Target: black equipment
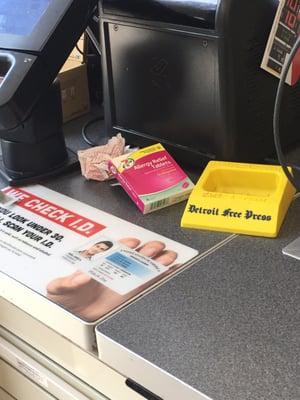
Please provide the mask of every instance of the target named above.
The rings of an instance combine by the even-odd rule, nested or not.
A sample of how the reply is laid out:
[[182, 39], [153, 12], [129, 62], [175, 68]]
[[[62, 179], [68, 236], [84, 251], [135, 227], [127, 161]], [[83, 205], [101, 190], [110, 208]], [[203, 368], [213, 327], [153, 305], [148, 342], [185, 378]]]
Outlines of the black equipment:
[[59, 85], [54, 80], [69, 54], [84, 31], [97, 4], [97, 0], [0, 0], [0, 135], [3, 158], [0, 173], [9, 180], [10, 184], [24, 184], [46, 176], [55, 174], [69, 167], [76, 159], [67, 151], [62, 131], [62, 117], [60, 93]]
[[[101, 34], [103, 50], [104, 95], [106, 127], [109, 133], [121, 132], [130, 143], [142, 146], [155, 142], [162, 142], [177, 158], [199, 164], [212, 159], [244, 161], [261, 161], [275, 152], [273, 140], [272, 119], [274, 102], [278, 81], [260, 68], [264, 51], [278, 4], [278, 0], [191, 0], [103, 0], [101, 10]], [[281, 130], [284, 147], [299, 140], [298, 128], [300, 124], [299, 104], [300, 100], [299, 85], [286, 88], [282, 107]]]

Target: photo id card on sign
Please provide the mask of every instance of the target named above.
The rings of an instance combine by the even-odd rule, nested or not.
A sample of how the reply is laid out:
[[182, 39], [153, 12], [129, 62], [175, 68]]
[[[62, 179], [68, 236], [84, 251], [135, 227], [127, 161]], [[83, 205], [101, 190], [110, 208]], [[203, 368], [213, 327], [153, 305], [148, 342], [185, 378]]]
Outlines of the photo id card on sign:
[[98, 237], [96, 242], [87, 244], [63, 256], [65, 260], [77, 266], [77, 268], [86, 273], [92, 278], [120, 295], [124, 295], [137, 288], [167, 271], [166, 267], [143, 255], [134, 250], [104, 236]]

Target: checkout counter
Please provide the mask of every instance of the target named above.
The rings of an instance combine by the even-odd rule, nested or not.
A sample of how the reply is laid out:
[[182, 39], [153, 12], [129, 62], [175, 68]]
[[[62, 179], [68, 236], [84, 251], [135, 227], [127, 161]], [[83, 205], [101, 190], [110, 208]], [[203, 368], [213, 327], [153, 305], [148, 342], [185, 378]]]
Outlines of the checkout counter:
[[[35, 399], [163, 400], [203, 400], [209, 398], [215, 400], [295, 400], [299, 398], [297, 375], [299, 348], [299, 333], [297, 315], [299, 311], [299, 261], [282, 255], [282, 248], [300, 235], [299, 221], [300, 203], [298, 199], [292, 203], [278, 239], [259, 238], [204, 231], [183, 230], [178, 226], [185, 204], [175, 205], [145, 216], [141, 214], [123, 190], [108, 183], [87, 182], [78, 171], [58, 178], [52, 178], [42, 184], [50, 188], [199, 250], [201, 255], [196, 263], [103, 322], [97, 328], [99, 355], [86, 352], [4, 299], [0, 299], [0, 350], [2, 359], [0, 366], [0, 398], [5, 400], [15, 398], [22, 400]], [[84, 147], [79, 131], [86, 118], [82, 118], [68, 124], [65, 128], [67, 144], [74, 150]], [[194, 181], [201, 171], [191, 171], [190, 176]], [[1, 180], [2, 188], [7, 184]]]
[[[181, 203], [143, 216], [121, 187], [84, 180], [77, 170], [62, 176], [43, 179], [43, 184], [49, 188], [198, 250], [200, 255], [193, 265], [175, 275], [100, 323], [96, 329], [98, 348], [94, 353], [86, 351], [5, 299], [0, 297], [0, 400], [88, 400], [299, 400], [298, 370], [299, 366], [299, 261], [282, 255], [282, 248], [299, 236], [300, 201], [296, 199], [290, 208], [277, 240], [205, 231], [184, 230], [179, 227], [185, 204]], [[246, 8], [262, 7], [260, 15], [269, 15], [270, 20], [263, 28], [269, 32], [275, 1], [227, 2], [238, 17], [242, 6], [245, 13], [243, 19], [238, 18], [235, 25], [229, 24], [231, 37], [216, 36], [211, 21], [219, 3], [215, 0], [197, 2], [208, 6], [207, 14], [188, 19], [191, 28], [174, 35], [181, 1], [172, 14], [157, 14], [173, 19], [157, 21], [152, 27], [142, 14], [129, 15], [124, 4], [140, 5], [141, 1], [105, 0], [102, 39], [112, 45], [104, 55], [104, 67], [108, 65], [104, 78], [104, 88], [107, 131], [121, 131], [126, 136], [134, 135], [142, 142], [154, 139], [153, 132], [165, 132], [164, 120], [161, 127], [150, 125], [156, 118], [145, 119], [150, 104], [152, 112], [165, 115], [167, 120], [177, 114], [181, 119], [174, 126], [172, 138], [178, 126], [177, 144], [165, 142], [175, 149], [189, 149], [188, 160], [192, 154], [206, 159], [224, 156], [233, 159], [251, 147], [254, 153], [268, 145], [264, 140], [266, 129], [273, 130], [267, 119], [262, 125], [256, 124], [264, 104], [268, 104], [270, 113], [273, 104], [270, 99], [276, 85], [271, 77], [262, 78], [269, 91], [265, 91], [262, 85], [253, 86], [252, 64], [246, 63], [250, 70], [242, 71], [239, 62], [250, 57], [260, 63], [264, 41]], [[23, 135], [24, 121], [37, 99], [28, 99], [29, 109], [16, 107], [24, 112], [14, 124], [3, 127], [2, 138], [7, 145], [3, 160], [13, 180], [23, 178], [24, 164], [19, 168], [19, 161], [35, 161], [26, 150], [26, 158], [13, 151], [19, 138], [22, 152], [36, 142]], [[232, 46], [239, 48], [239, 56], [230, 58], [232, 62], [222, 66], [220, 76], [223, 100], [216, 97], [207, 83], [215, 82], [219, 55]], [[91, 115], [65, 125], [65, 134], [68, 147], [75, 152], [84, 146], [79, 131]], [[177, 69], [178, 63], [193, 54], [195, 47], [203, 56], [186, 76], [185, 89], [181, 68]], [[177, 82], [180, 93], [194, 95], [190, 104], [183, 96], [183, 104], [196, 106], [192, 117], [183, 110], [178, 98], [169, 89], [175, 87], [172, 82]], [[144, 55], [146, 42], [161, 44], [160, 52], [150, 65]], [[201, 125], [204, 139], [214, 137], [204, 148], [197, 148], [199, 128], [199, 105], [203, 109]], [[130, 45], [140, 41], [139, 52], [126, 60], [123, 41]], [[232, 131], [235, 110], [250, 112], [240, 119], [241, 126]], [[248, 133], [235, 149], [229, 139], [240, 133], [242, 127]], [[144, 80], [150, 74], [154, 83], [148, 91], [148, 96], [141, 92]], [[32, 154], [40, 154], [45, 177], [53, 165], [44, 165], [44, 153], [37, 146]], [[132, 89], [132, 82], [137, 82], [135, 102], [129, 103], [127, 85]], [[49, 49], [40, 46], [31, 52], [41, 51], [40, 60], [52, 60], [44, 52]], [[17, 103], [6, 103], [2, 111], [9, 116]], [[247, 33], [249, 27], [248, 48], [235, 32]], [[220, 17], [216, 19], [221, 29], [227, 13], [220, 7]], [[187, 171], [195, 183], [200, 173], [200, 168]], [[52, 150], [56, 152], [56, 140], [63, 140], [59, 129], [54, 136]], [[26, 180], [35, 178], [42, 165], [34, 165], [34, 175], [25, 176]], [[173, 54], [174, 42], [179, 45], [182, 57]], [[201, 35], [196, 32], [203, 21], [208, 23]], [[55, 67], [44, 84], [51, 82], [57, 71]], [[249, 92], [240, 90], [240, 82], [249, 86]], [[234, 87], [241, 98], [226, 91]], [[49, 155], [47, 137], [42, 147]], [[73, 25], [68, 33], [74, 43]], [[6, 181], [0, 177], [0, 187], [6, 186]], [[232, 72], [230, 81], [225, 74], [226, 70]], [[49, 50], [56, 50], [57, 38]], [[171, 99], [174, 104], [172, 110], [167, 108]], [[16, 129], [15, 137], [11, 137], [10, 129]], [[89, 16], [95, 1], [90, 1]], [[8, 59], [5, 48], [1, 58]], [[145, 22], [143, 31], [136, 26]], [[196, 2], [188, 1], [191, 10]], [[200, 64], [202, 81], [198, 80]], [[122, 67], [126, 64], [132, 66], [127, 70]], [[154, 3], [168, 4], [168, 0]], [[84, 29], [80, 17], [77, 22]], [[124, 103], [132, 108], [126, 111]], [[163, 99], [162, 106], [156, 99]], [[17, 165], [9, 165], [12, 159]], [[299, 133], [291, 128], [288, 132]]]

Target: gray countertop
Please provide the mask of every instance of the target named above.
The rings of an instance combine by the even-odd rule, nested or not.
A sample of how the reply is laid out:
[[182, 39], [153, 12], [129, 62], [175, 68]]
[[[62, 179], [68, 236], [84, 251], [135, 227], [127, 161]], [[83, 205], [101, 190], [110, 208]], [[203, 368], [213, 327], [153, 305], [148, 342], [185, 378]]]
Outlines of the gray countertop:
[[242, 236], [238, 236], [224, 246], [104, 323], [98, 326], [99, 331], [113, 340], [215, 400], [296, 400], [300, 398], [299, 375], [300, 324], [299, 317], [300, 302], [299, 297], [299, 275], [300, 261], [282, 255], [281, 250], [285, 245], [300, 235], [299, 219], [300, 211], [300, 199], [292, 205], [279, 239], [275, 240]]
[[[299, 219], [300, 211], [300, 198], [292, 204], [278, 239], [268, 239], [238, 236], [193, 266], [181, 273], [100, 325], [99, 331], [215, 400], [296, 400], [300, 398], [298, 377], [299, 369], [299, 273], [300, 262], [282, 255], [281, 251], [284, 246], [300, 235]], [[229, 236], [228, 234], [204, 231], [183, 230], [179, 226], [184, 204], [177, 205], [143, 216], [120, 187], [111, 187], [109, 183], [87, 182], [77, 171], [42, 183], [52, 189], [119, 217], [154, 231], [204, 252]], [[85, 147], [78, 135], [79, 122], [85, 122], [84, 118], [67, 125], [67, 141], [75, 150]], [[192, 173], [193, 178], [200, 174], [200, 170]]]

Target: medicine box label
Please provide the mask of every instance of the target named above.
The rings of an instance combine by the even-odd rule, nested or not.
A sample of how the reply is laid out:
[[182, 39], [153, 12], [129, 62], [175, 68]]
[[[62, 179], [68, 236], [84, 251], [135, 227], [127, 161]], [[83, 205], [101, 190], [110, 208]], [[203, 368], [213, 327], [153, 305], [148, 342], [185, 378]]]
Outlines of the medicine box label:
[[144, 214], [186, 200], [194, 187], [193, 183], [161, 144], [156, 144], [129, 154], [118, 157], [110, 162], [110, 170], [120, 183], [128, 194]]

